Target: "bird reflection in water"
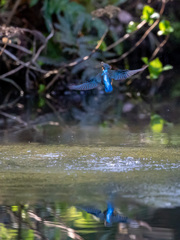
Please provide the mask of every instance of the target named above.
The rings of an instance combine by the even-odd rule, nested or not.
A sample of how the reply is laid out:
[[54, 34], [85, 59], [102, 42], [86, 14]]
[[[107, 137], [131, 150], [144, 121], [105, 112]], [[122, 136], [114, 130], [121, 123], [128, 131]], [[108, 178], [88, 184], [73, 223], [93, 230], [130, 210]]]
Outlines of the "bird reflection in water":
[[104, 222], [104, 225], [108, 227], [112, 226], [115, 223], [120, 223], [127, 224], [134, 228], [138, 228], [139, 226], [143, 226], [151, 230], [151, 227], [146, 223], [142, 221], [137, 221], [124, 216], [118, 213], [115, 209], [112, 202], [108, 202], [107, 204], [107, 208], [106, 210], [102, 212], [102, 211], [96, 208], [90, 207], [81, 207], [81, 209], [94, 216]]

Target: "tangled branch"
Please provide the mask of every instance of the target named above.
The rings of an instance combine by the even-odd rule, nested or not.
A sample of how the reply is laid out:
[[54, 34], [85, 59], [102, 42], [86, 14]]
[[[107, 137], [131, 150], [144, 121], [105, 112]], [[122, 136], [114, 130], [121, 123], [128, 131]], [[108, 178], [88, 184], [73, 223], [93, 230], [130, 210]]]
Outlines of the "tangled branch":
[[[111, 63], [113, 63], [118, 62], [125, 58], [126, 57], [138, 47], [145, 39], [149, 34], [158, 24], [160, 22], [160, 18], [158, 18], [149, 28], [143, 35], [136, 43], [133, 47], [128, 50], [130, 51], [128, 51], [123, 54], [118, 58], [116, 59], [112, 59], [106, 62]], [[162, 4], [159, 15], [162, 16], [163, 13], [165, 8], [166, 2], [166, 0], [162, 0]]]

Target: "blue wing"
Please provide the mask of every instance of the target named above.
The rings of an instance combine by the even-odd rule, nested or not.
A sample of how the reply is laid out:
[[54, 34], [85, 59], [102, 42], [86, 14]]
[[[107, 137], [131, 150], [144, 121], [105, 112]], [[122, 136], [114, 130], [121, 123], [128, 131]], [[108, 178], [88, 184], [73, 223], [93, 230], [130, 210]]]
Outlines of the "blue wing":
[[113, 214], [111, 221], [114, 223], [128, 223], [129, 221], [128, 217], [125, 217], [118, 214], [116, 215]]
[[91, 214], [101, 219], [102, 220], [104, 220], [104, 215], [101, 211], [101, 210], [95, 208], [87, 207], [81, 207], [82, 210], [86, 211], [86, 212]]
[[110, 70], [108, 71], [109, 75], [109, 77], [115, 80], [124, 80], [139, 72], [143, 71], [146, 67], [143, 68], [134, 70], [120, 70], [122, 69], [116, 70]]
[[90, 82], [88, 82], [78, 85], [70, 85], [69, 88], [71, 90], [90, 90], [96, 88], [100, 85], [102, 77], [101, 78], [101, 74], [97, 74], [93, 79], [92, 78]]

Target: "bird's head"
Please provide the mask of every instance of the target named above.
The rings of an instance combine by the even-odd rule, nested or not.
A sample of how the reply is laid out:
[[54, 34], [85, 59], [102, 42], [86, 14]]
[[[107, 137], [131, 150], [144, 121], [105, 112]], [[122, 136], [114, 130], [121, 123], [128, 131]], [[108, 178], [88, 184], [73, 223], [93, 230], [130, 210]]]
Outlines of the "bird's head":
[[103, 62], [101, 62], [102, 70], [107, 70], [111, 69], [111, 66], [110, 65]]

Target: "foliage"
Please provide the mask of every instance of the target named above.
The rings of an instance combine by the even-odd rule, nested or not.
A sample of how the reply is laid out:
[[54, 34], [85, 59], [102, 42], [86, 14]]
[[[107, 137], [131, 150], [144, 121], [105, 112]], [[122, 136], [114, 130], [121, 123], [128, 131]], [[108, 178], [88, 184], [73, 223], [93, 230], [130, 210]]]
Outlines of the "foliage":
[[17, 235], [17, 230], [10, 229], [6, 228], [4, 224], [2, 223], [0, 223], [0, 239], [4, 240], [8, 240], [15, 239]]
[[155, 11], [153, 8], [147, 5], [145, 5], [143, 9], [143, 10], [142, 14], [141, 19], [144, 20], [151, 25], [154, 23], [154, 19], [158, 19], [160, 17], [158, 13], [156, 12]]
[[171, 27], [171, 26], [169, 21], [165, 20], [162, 20], [159, 24], [159, 28], [160, 30], [158, 32], [159, 37], [161, 35], [168, 35], [175, 30]]
[[[128, 57], [144, 40], [144, 45], [147, 49], [149, 46], [148, 36], [153, 39], [152, 48], [156, 47], [156, 42], [160, 42], [163, 37], [157, 40], [157, 26], [159, 21], [159, 35], [168, 35], [173, 31], [172, 24], [154, 9], [159, 9], [159, 4], [154, 4], [153, 7], [145, 4], [141, 12], [135, 16], [135, 11], [129, 10], [125, 6], [125, 13], [133, 19], [141, 18], [144, 21], [133, 20], [128, 23], [121, 23], [120, 17], [121, 11], [119, 6], [127, 0], [90, 1], [74, 0], [61, 0], [32, 0], [26, 1], [33, 10], [39, 11], [42, 22], [37, 31], [35, 24], [32, 31], [28, 27], [32, 24], [30, 19], [27, 18], [27, 29], [21, 27], [17, 28], [13, 27], [13, 35], [11, 27], [4, 30], [11, 33], [7, 36], [10, 41], [6, 43], [2, 42], [0, 51], [5, 48], [4, 53], [2, 50], [2, 62], [6, 64], [6, 58], [10, 59], [7, 65], [6, 71], [10, 71], [18, 66], [18, 64], [22, 64], [23, 74], [19, 73], [26, 81], [21, 83], [22, 87], [17, 89], [26, 88], [27, 91], [35, 89], [37, 94], [39, 94], [39, 106], [45, 106], [45, 100], [41, 95], [55, 86], [55, 82], [59, 81], [60, 85], [63, 80], [64, 91], [70, 80], [74, 81], [79, 80], [83, 82], [92, 78], [98, 73], [101, 61], [119, 62], [120, 66], [112, 65], [115, 68], [131, 68]], [[162, 72], [173, 68], [169, 65], [163, 66], [162, 62], [157, 58], [151, 61], [146, 56], [142, 59], [148, 66], [150, 75], [150, 79], [157, 79]], [[17, 86], [16, 81], [7, 77], [0, 80], [7, 82], [7, 78], [11, 85]], [[5, 4], [5, 1], [1, 1], [7, 10], [12, 8], [9, 3]], [[9, 43], [16, 44], [15, 48], [8, 45]], [[150, 29], [155, 21], [157, 22], [154, 28]], [[100, 41], [101, 45], [96, 50], [95, 48]], [[107, 33], [101, 42], [101, 39], [106, 31]], [[57, 77], [53, 80], [54, 74], [58, 73]], [[135, 56], [135, 62], [138, 61], [138, 56]], [[52, 32], [51, 38], [47, 39], [51, 32]], [[92, 14], [100, 12], [100, 15]], [[28, 89], [30, 85], [33, 89]], [[15, 75], [16, 74], [12, 74], [12, 79]], [[121, 59], [125, 61], [120, 63]], [[7, 55], [5, 51], [8, 51]], [[138, 10], [139, 8], [135, 5]]]
[[159, 58], [158, 57], [155, 59], [149, 62], [148, 58], [147, 57], [143, 57], [142, 60], [144, 63], [148, 65], [148, 67], [150, 75], [150, 79], [157, 79], [162, 72], [165, 71], [169, 70], [173, 68], [171, 65], [165, 65], [163, 68], [163, 65]]
[[169, 121], [164, 120], [160, 115], [156, 114], [152, 114], [151, 117], [150, 123], [151, 127], [151, 130], [156, 133], [161, 133], [163, 130], [165, 124], [169, 126], [173, 126], [173, 124], [168, 122]]
[[126, 29], [127, 33], [131, 33], [135, 31], [136, 29], [137, 31], [137, 27], [138, 23], [133, 21], [130, 21], [127, 27], [127, 31]]

